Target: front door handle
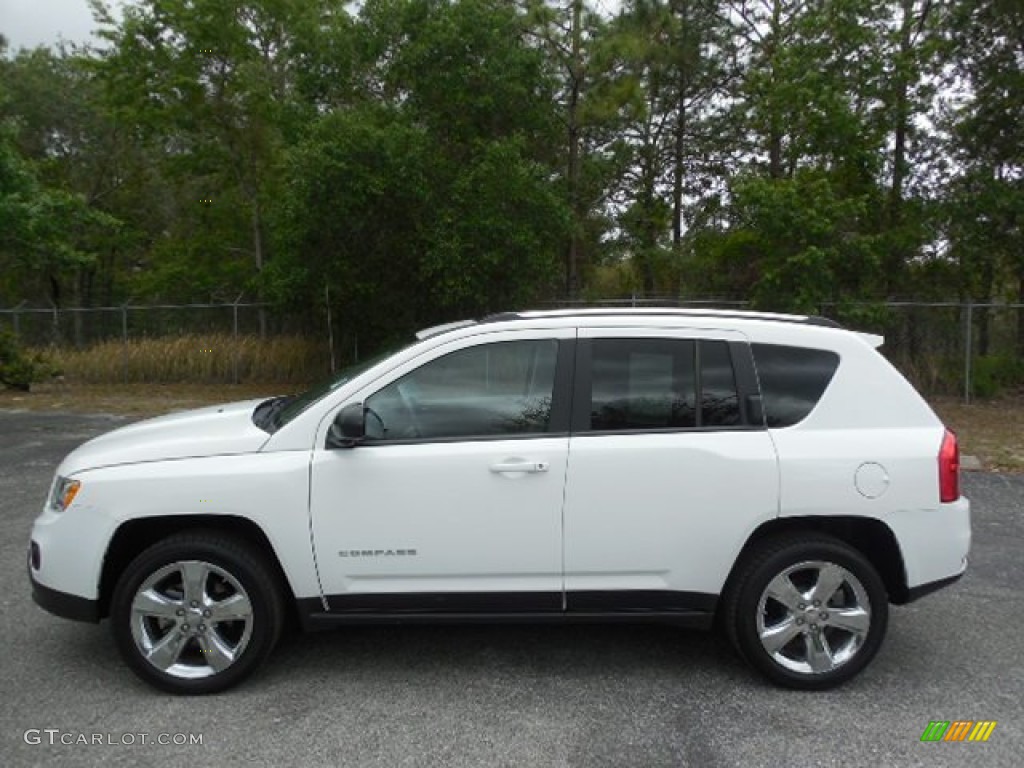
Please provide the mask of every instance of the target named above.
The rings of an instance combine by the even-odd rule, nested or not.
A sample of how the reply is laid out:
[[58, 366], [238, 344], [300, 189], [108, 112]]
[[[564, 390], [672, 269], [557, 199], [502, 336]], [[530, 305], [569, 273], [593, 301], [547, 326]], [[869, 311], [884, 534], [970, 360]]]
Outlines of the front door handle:
[[541, 461], [507, 460], [507, 461], [494, 464], [490, 466], [490, 471], [494, 473], [540, 473], [547, 472], [550, 466], [549, 462]]

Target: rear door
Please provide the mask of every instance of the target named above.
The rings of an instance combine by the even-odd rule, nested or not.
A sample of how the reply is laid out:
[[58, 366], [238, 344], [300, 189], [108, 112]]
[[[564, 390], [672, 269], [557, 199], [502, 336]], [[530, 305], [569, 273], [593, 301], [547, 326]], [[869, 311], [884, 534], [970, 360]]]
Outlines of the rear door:
[[568, 612], [639, 612], [702, 613], [711, 611], [733, 562], [749, 532], [778, 513], [778, 477], [775, 452], [768, 431], [757, 420], [757, 386], [749, 345], [742, 335], [730, 332], [620, 329], [580, 329], [579, 335], [564, 519], [566, 600]]

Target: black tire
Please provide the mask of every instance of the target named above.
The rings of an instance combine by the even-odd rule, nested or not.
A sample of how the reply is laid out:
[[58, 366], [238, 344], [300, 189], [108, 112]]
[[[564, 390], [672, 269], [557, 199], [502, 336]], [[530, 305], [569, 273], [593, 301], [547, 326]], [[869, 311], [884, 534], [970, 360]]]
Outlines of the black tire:
[[[285, 611], [278, 579], [256, 548], [218, 532], [193, 531], [173, 535], [149, 547], [133, 560], [117, 580], [112, 597], [110, 616], [115, 643], [127, 664], [143, 680], [161, 690], [176, 694], [196, 695], [220, 692], [237, 684], [255, 671], [270, 654], [280, 635]], [[146, 595], [156, 595], [154, 612], [132, 608], [143, 587]], [[147, 659], [144, 644], [152, 651], [165, 644], [169, 651], [162, 657], [155, 653], [152, 658], [170, 662], [165, 667]], [[192, 590], [185, 586], [186, 573], [193, 574], [192, 585]], [[203, 595], [194, 609], [188, 596]], [[245, 618], [232, 618], [236, 612]]]
[[[858, 551], [836, 538], [811, 532], [768, 539], [753, 546], [738, 565], [724, 597], [722, 618], [725, 629], [740, 657], [774, 683], [794, 689], [820, 690], [838, 686], [863, 670], [879, 650], [887, 628], [888, 596], [883, 582], [874, 566]], [[790, 609], [773, 597], [765, 597], [769, 585], [777, 578], [776, 586], [789, 583], [796, 588], [792, 595], [805, 598]], [[828, 590], [825, 574], [838, 579], [843, 573], [828, 566], [837, 566], [853, 579], [845, 579], [824, 605], [814, 607], [815, 585], [820, 584], [822, 594]], [[759, 619], [765, 631], [784, 639], [797, 632], [786, 644], [770, 652], [760, 637]], [[856, 631], [837, 625], [854, 621], [858, 624]]]

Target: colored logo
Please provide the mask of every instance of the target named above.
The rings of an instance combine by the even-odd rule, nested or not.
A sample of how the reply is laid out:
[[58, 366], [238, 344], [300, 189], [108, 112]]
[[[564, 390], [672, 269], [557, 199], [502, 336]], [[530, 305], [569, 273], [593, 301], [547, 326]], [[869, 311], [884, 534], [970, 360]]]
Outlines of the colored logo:
[[974, 741], [983, 742], [988, 740], [997, 724], [997, 721], [930, 721], [923, 733], [920, 740], [924, 742], [931, 742], [944, 741], [951, 742]]

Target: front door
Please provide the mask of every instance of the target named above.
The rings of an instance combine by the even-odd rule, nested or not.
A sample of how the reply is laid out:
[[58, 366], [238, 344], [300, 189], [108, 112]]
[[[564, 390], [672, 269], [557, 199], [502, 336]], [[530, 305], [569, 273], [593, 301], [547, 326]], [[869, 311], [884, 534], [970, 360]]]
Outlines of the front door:
[[574, 330], [491, 333], [454, 341], [396, 369], [349, 400], [365, 404], [367, 440], [355, 448], [328, 450], [322, 444], [315, 449], [311, 469], [311, 522], [317, 566], [331, 613], [467, 613], [560, 611], [563, 607], [561, 513], [568, 452], [568, 395]]

